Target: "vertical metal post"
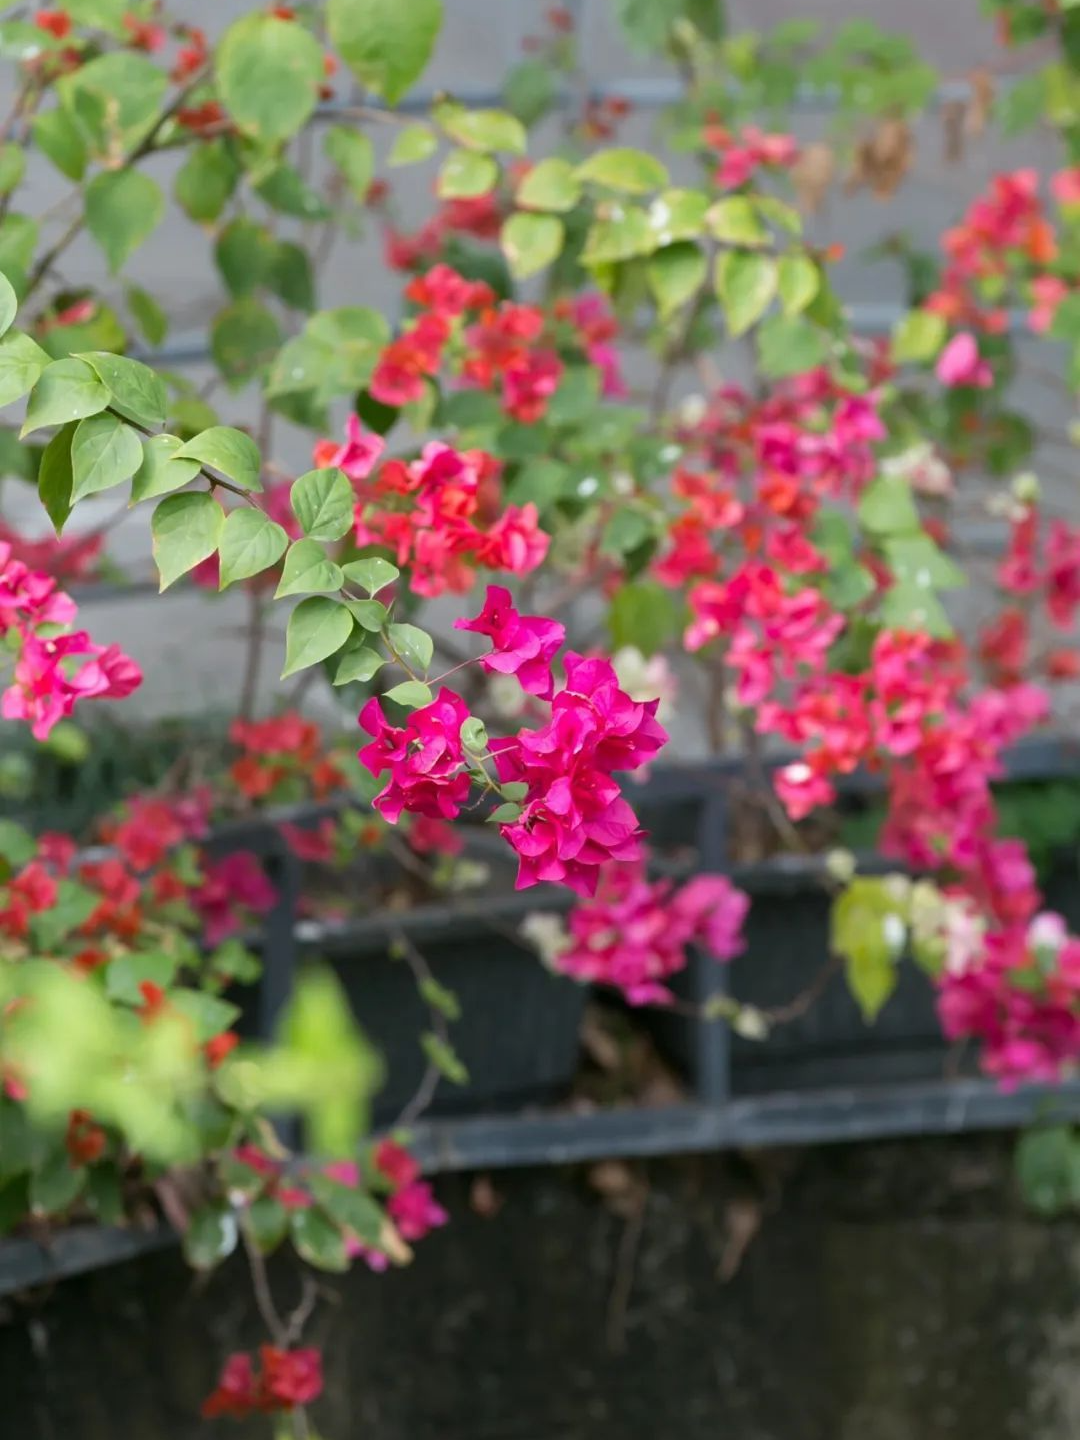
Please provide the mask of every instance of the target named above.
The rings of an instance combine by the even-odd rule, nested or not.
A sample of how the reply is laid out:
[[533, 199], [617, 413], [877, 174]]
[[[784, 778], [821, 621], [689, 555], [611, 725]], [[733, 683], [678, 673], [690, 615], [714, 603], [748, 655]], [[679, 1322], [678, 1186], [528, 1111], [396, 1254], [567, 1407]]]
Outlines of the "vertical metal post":
[[[692, 1021], [695, 1031], [693, 1051], [695, 1089], [699, 1098], [709, 1104], [721, 1105], [731, 1097], [731, 1062], [730, 1031], [726, 1021], [702, 1019]], [[721, 786], [711, 785], [702, 813], [698, 845], [702, 870], [712, 873], [724, 873], [729, 869], [726, 796]], [[728, 971], [727, 966], [697, 948], [691, 959], [692, 973], [691, 993], [696, 1005], [703, 1008], [716, 997], [728, 992]]]

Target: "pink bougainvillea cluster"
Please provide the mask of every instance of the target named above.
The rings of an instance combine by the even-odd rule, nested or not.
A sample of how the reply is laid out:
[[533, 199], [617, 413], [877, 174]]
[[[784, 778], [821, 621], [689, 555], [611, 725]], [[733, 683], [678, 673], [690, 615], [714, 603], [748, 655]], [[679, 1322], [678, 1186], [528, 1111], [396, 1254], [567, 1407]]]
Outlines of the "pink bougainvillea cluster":
[[[447, 821], [460, 813], [475, 782], [510, 799], [519, 811], [499, 825], [501, 832], [519, 858], [518, 888], [545, 882], [562, 882], [584, 895], [595, 892], [601, 867], [611, 860], [634, 862], [641, 853], [642, 832], [615, 776], [639, 769], [656, 755], [668, 738], [655, 717], [658, 701], [635, 702], [622, 690], [609, 660], [567, 652], [562, 659], [566, 682], [556, 691], [550, 666], [564, 633], [558, 622], [517, 614], [504, 590], [490, 586], [484, 610], [464, 627], [489, 636], [493, 646], [484, 664], [514, 675], [533, 696], [550, 696], [547, 720], [540, 727], [492, 740], [487, 757], [466, 751], [462, 730], [471, 715], [462, 697], [444, 686], [432, 702], [413, 711], [401, 727], [389, 723], [381, 701], [372, 698], [361, 713], [361, 725], [375, 738], [359, 752], [361, 760], [375, 775], [390, 775], [374, 806], [392, 822], [405, 811]], [[495, 778], [484, 767], [491, 762]]]
[[26, 722], [37, 740], [46, 739], [60, 719], [70, 716], [78, 701], [90, 699], [121, 699], [131, 694], [143, 680], [139, 667], [115, 645], [96, 645], [86, 631], [71, 629], [78, 612], [72, 599], [58, 588], [55, 580], [14, 558], [10, 544], [0, 541], [0, 640], [14, 657], [13, 678], [0, 699], [0, 713], [6, 719]]
[[748, 897], [722, 875], [699, 874], [678, 888], [669, 880], [649, 882], [640, 863], [605, 866], [596, 896], [575, 906], [570, 916], [568, 943], [553, 957], [554, 968], [580, 981], [611, 986], [620, 990], [631, 1004], [666, 1004], [673, 998], [667, 982], [685, 968], [687, 946], [696, 945], [717, 961], [730, 960], [743, 949], [741, 931], [749, 905]]

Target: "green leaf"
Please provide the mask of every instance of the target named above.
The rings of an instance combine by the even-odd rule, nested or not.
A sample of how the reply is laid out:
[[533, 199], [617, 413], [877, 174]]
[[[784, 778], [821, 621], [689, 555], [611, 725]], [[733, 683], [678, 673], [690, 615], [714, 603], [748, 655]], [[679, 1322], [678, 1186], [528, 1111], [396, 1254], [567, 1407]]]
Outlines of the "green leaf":
[[521, 817], [523, 807], [517, 802], [508, 802], [498, 806], [486, 817], [487, 823], [498, 824], [505, 824], [512, 823]]
[[165, 434], [149, 438], [143, 443], [141, 463], [132, 480], [131, 504], [179, 490], [199, 473], [200, 467], [198, 460], [185, 460], [175, 458], [183, 443], [176, 436]]
[[309, 221], [315, 221], [328, 218], [331, 212], [316, 191], [310, 187], [294, 166], [283, 161], [278, 164], [255, 185], [256, 192], [270, 207], [284, 214]]
[[57, 82], [56, 88], [64, 107], [95, 157], [114, 162], [116, 155], [129, 153], [144, 139], [159, 117], [169, 82], [165, 71], [146, 56], [130, 52], [112, 51], [89, 61]]
[[130, 284], [124, 294], [133, 319], [144, 337], [152, 345], [157, 346], [163, 342], [168, 332], [168, 317], [152, 295], [140, 287]]
[[489, 156], [464, 149], [455, 149], [450, 152], [440, 168], [436, 185], [436, 193], [441, 199], [473, 198], [490, 192], [498, 182], [499, 170], [497, 163]]
[[33, 859], [37, 851], [37, 844], [30, 832], [11, 820], [0, 818], [0, 859], [12, 868], [20, 868]]
[[572, 210], [581, 197], [581, 185], [575, 175], [573, 166], [566, 160], [554, 156], [540, 161], [528, 171], [517, 190], [516, 198], [518, 205], [532, 210], [562, 212]]
[[243, 489], [258, 492], [262, 490], [260, 479], [261, 459], [258, 447], [250, 436], [232, 427], [214, 426], [202, 432], [185, 443], [177, 453], [176, 458], [191, 458], [218, 471]]
[[125, 1216], [124, 1198], [120, 1174], [116, 1165], [109, 1163], [97, 1163], [87, 1172], [84, 1198], [89, 1208], [100, 1224], [112, 1226], [123, 1224]]
[[84, 924], [100, 903], [99, 895], [74, 881], [62, 879], [58, 882], [56, 897], [49, 910], [36, 913], [31, 920], [31, 938], [39, 953], [45, 954], [54, 950], [80, 926]]
[[582, 264], [588, 266], [621, 261], [652, 253], [658, 246], [657, 236], [645, 211], [635, 207], [617, 207], [617, 212], [595, 220], [588, 230], [581, 258]]
[[352, 529], [356, 499], [351, 483], [340, 469], [328, 468], [308, 472], [295, 481], [290, 492], [291, 507], [304, 533], [309, 539], [319, 541], [334, 541], [344, 536]]
[[776, 260], [770, 256], [740, 251], [727, 251], [717, 258], [715, 280], [717, 293], [725, 312], [730, 334], [734, 337], [744, 334], [767, 310], [777, 292], [778, 272]]
[[471, 110], [455, 104], [443, 104], [434, 109], [433, 118], [451, 138], [464, 148], [485, 152], [503, 152], [518, 155], [524, 154], [527, 144], [525, 128], [516, 117], [504, 111], [493, 109], [481, 109]]
[[763, 322], [758, 333], [758, 346], [759, 362], [762, 373], [771, 378], [780, 378], [805, 372], [822, 364], [831, 352], [829, 336], [803, 316], [771, 315]]
[[345, 578], [359, 585], [372, 597], [385, 587], [398, 579], [401, 573], [398, 567], [380, 557], [375, 556], [351, 562], [343, 567]]
[[327, 24], [332, 43], [363, 85], [393, 106], [419, 77], [430, 59], [441, 26], [443, 14], [442, 0], [370, 0], [327, 0]]
[[203, 1044], [228, 1030], [240, 1016], [241, 1012], [238, 1006], [205, 991], [184, 987], [171, 990], [169, 997], [170, 1006], [191, 1021], [198, 1043]]
[[174, 193], [177, 201], [188, 216], [196, 222], [207, 223], [217, 220], [234, 192], [241, 172], [230, 149], [222, 139], [215, 139], [192, 148], [186, 161], [177, 174], [174, 184]]
[[65, 177], [75, 182], [82, 180], [87, 164], [86, 146], [78, 128], [66, 110], [59, 107], [48, 111], [40, 112], [35, 116], [32, 129], [34, 144]]
[[661, 318], [666, 319], [698, 293], [705, 282], [708, 267], [706, 257], [696, 244], [690, 241], [682, 241], [666, 246], [648, 258], [646, 272], [649, 285], [657, 301]]
[[426, 632], [411, 624], [397, 623], [389, 626], [388, 631], [389, 641], [393, 650], [410, 669], [426, 671], [433, 658], [433, 640]]
[[286, 662], [281, 679], [319, 662], [335, 654], [344, 646], [352, 632], [354, 622], [349, 610], [338, 601], [323, 597], [313, 597], [302, 600], [296, 607], [289, 619], [286, 638]]
[[228, 1205], [221, 1203], [204, 1206], [192, 1215], [183, 1238], [183, 1251], [187, 1263], [196, 1270], [207, 1271], [224, 1261], [236, 1249], [239, 1233], [236, 1215]]
[[41, 1215], [56, 1215], [66, 1211], [80, 1194], [85, 1180], [85, 1168], [71, 1164], [66, 1148], [62, 1147], [51, 1155], [31, 1177], [29, 1198], [32, 1212]]
[[303, 25], [264, 14], [249, 14], [230, 25], [217, 47], [216, 74], [219, 97], [240, 128], [264, 141], [284, 141], [297, 133], [313, 113], [324, 76], [322, 51], [316, 39]]
[[892, 336], [891, 357], [895, 363], [917, 363], [932, 360], [937, 354], [945, 340], [947, 326], [944, 317], [932, 312], [917, 309], [909, 312], [898, 322]]
[[48, 354], [27, 335], [20, 331], [10, 331], [0, 339], [0, 407], [20, 398], [33, 388], [45, 368], [50, 362]]
[[503, 81], [502, 96], [505, 107], [527, 127], [533, 126], [554, 109], [559, 96], [557, 79], [550, 64], [543, 58], [523, 61], [511, 69]]
[[680, 618], [674, 599], [669, 591], [654, 581], [638, 580], [621, 586], [612, 599], [608, 615], [608, 622], [613, 651], [628, 645], [635, 647], [648, 658], [668, 644], [677, 632]]
[[564, 240], [564, 226], [555, 216], [518, 213], [507, 218], [501, 229], [500, 244], [514, 278], [525, 278], [549, 265], [561, 252]]
[[474, 754], [481, 755], [487, 751], [489, 744], [489, 736], [483, 721], [479, 717], [469, 716], [461, 725], [460, 734], [462, 743], [465, 748]]
[[331, 593], [340, 590], [344, 580], [343, 572], [339, 566], [328, 558], [322, 544], [313, 539], [301, 539], [293, 543], [288, 550], [281, 579], [275, 593], [275, 598], [296, 594]]
[[100, 173], [87, 185], [85, 193], [85, 211], [87, 228], [104, 253], [112, 272], [116, 273], [134, 250], [147, 239], [163, 218], [165, 206], [164, 197], [157, 182], [139, 170], [125, 169]]
[[14, 289], [4, 275], [0, 273], [0, 335], [6, 334], [14, 320], [18, 310], [18, 300]]
[[164, 590], [192, 568], [215, 553], [222, 533], [225, 517], [221, 507], [211, 495], [201, 491], [172, 495], [161, 501], [155, 509], [151, 523], [153, 553], [160, 577], [160, 591]]
[[251, 294], [262, 284], [269, 274], [274, 261], [275, 241], [269, 230], [244, 215], [231, 221], [222, 229], [215, 247], [215, 260], [227, 287], [235, 299]]
[[797, 315], [813, 301], [820, 289], [821, 277], [817, 264], [806, 254], [792, 253], [781, 256], [778, 266], [778, 293], [785, 315]]
[[1073, 1127], [1064, 1124], [1042, 1126], [1029, 1130], [1021, 1136], [1016, 1149], [1015, 1168], [1017, 1178], [1025, 1203], [1043, 1218], [1053, 1218], [1080, 1209], [1080, 1139]]
[[268, 308], [249, 295], [225, 307], [215, 316], [211, 329], [211, 354], [222, 376], [234, 386], [243, 385], [254, 375], [272, 362], [280, 348], [282, 337], [278, 322]]
[[372, 633], [379, 633], [386, 621], [388, 612], [385, 606], [372, 599], [363, 601], [347, 600], [347, 607], [357, 622], [366, 630]]
[[354, 649], [345, 650], [336, 669], [333, 685], [338, 686], [357, 681], [365, 682], [371, 679], [386, 662], [377, 652], [362, 645]]
[[285, 1239], [289, 1228], [289, 1211], [273, 1196], [266, 1194], [256, 1197], [248, 1207], [244, 1222], [259, 1252], [267, 1256], [275, 1251]]
[[834, 951], [844, 959], [848, 985], [868, 1023], [874, 1020], [896, 987], [898, 976], [897, 966], [906, 938], [906, 914], [901, 910], [902, 901], [894, 891], [894, 877], [872, 878], [856, 877], [833, 902], [830, 923], [831, 944]]
[[72, 486], [71, 493], [72, 503], [88, 496], [111, 488], [132, 477], [141, 465], [143, 456], [142, 445], [136, 432], [115, 415], [106, 412], [79, 421], [71, 445]]
[[672, 25], [683, 16], [684, 0], [614, 0], [614, 11], [628, 43], [632, 49], [645, 54], [653, 54], [664, 49], [667, 43]]
[[347, 1272], [350, 1263], [346, 1248], [344, 1235], [338, 1225], [317, 1206], [291, 1212], [290, 1218], [290, 1232], [293, 1243], [300, 1258], [317, 1269], [333, 1273]]
[[438, 140], [433, 130], [426, 124], [416, 123], [405, 126], [397, 132], [389, 153], [387, 162], [392, 168], [421, 162], [435, 153], [438, 147]]
[[669, 177], [665, 165], [654, 156], [644, 151], [630, 148], [614, 148], [596, 152], [576, 168], [574, 175], [579, 182], [588, 181], [612, 189], [628, 193], [639, 194], [661, 189], [668, 184]]
[[919, 533], [919, 519], [909, 482], [900, 476], [884, 474], [871, 483], [863, 493], [858, 506], [858, 518], [861, 525], [874, 536], [885, 537]]
[[0, 223], [0, 271], [4, 272], [19, 294], [23, 294], [27, 281], [27, 273], [32, 263], [37, 249], [40, 229], [38, 223], [23, 215], [10, 213]]
[[889, 565], [898, 579], [917, 584], [924, 588], [943, 589], [957, 589], [966, 586], [967, 578], [963, 570], [939, 549], [930, 536], [924, 533], [911, 534], [904, 533], [884, 537], [882, 550]]
[[323, 145], [324, 154], [344, 178], [355, 198], [362, 202], [366, 200], [374, 172], [374, 150], [370, 138], [365, 134], [346, 125], [335, 125], [328, 128], [324, 136]]
[[76, 358], [86, 361], [110, 392], [110, 406], [126, 418], [146, 428], [156, 429], [165, 423], [167, 404], [167, 394], [164, 382], [149, 366], [123, 356], [100, 351], [80, 353]]
[[657, 244], [666, 246], [680, 239], [696, 239], [703, 234], [708, 203], [707, 197], [702, 192], [683, 189], [671, 189], [665, 191], [654, 199], [649, 207], [648, 218], [655, 235]]
[[0, 144], [0, 195], [8, 195], [19, 185], [23, 178], [26, 166], [24, 150], [17, 143]]
[[468, 1085], [469, 1077], [468, 1071], [454, 1050], [444, 1039], [432, 1032], [424, 1032], [420, 1037], [421, 1048], [429, 1062], [450, 1082], [457, 1085]]
[[226, 519], [219, 544], [219, 564], [220, 568], [219, 589], [223, 590], [230, 584], [259, 574], [275, 564], [285, 552], [289, 543], [288, 534], [282, 526], [270, 520], [265, 513], [251, 506], [242, 506], [230, 512]]
[[60, 425], [96, 414], [105, 409], [110, 399], [109, 392], [90, 365], [81, 359], [71, 358], [52, 362], [43, 369], [31, 391], [24, 423], [20, 433], [23, 437], [40, 429]]
[[431, 703], [433, 696], [431, 689], [426, 683], [414, 680], [408, 680], [399, 684], [385, 692], [385, 698], [404, 707], [414, 709]]
[[725, 243], [737, 245], [756, 246], [764, 244], [768, 239], [768, 232], [758, 217], [753, 201], [748, 196], [734, 195], [723, 198], [711, 206], [705, 218], [708, 229], [715, 238]]
[[931, 588], [916, 580], [899, 580], [883, 594], [880, 609], [880, 619], [887, 628], [924, 631], [936, 638], [946, 639], [952, 637], [953, 629], [946, 611]]

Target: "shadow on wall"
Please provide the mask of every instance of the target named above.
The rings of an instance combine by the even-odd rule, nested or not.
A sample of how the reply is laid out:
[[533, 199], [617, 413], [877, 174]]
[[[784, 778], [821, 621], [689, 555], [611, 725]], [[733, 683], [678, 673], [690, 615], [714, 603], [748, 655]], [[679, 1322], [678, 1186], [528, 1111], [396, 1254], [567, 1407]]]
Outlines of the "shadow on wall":
[[[642, 1226], [605, 1210], [581, 1173], [541, 1172], [499, 1176], [477, 1188], [464, 1180], [442, 1191], [454, 1222], [426, 1243], [423, 1265], [390, 1276], [359, 1275], [328, 1283], [339, 1299], [320, 1308], [328, 1387], [313, 1414], [323, 1440], [710, 1440], [1043, 1440], [1074, 1440], [1080, 1430], [1080, 1228], [1034, 1223], [1016, 1212], [1008, 1193], [1008, 1143], [985, 1138], [818, 1151], [800, 1159], [772, 1155], [756, 1173], [717, 1158], [652, 1167]], [[206, 1440], [196, 1412], [227, 1351], [256, 1345], [262, 1336], [245, 1285], [229, 1267], [201, 1288], [175, 1255], [165, 1254], [67, 1284], [52, 1295], [12, 1305], [0, 1333], [0, 1387], [5, 1398], [4, 1434], [24, 1440]], [[240, 1440], [266, 1436], [263, 1422], [228, 1428]], [[762, 1226], [740, 1258], [738, 1241]]]

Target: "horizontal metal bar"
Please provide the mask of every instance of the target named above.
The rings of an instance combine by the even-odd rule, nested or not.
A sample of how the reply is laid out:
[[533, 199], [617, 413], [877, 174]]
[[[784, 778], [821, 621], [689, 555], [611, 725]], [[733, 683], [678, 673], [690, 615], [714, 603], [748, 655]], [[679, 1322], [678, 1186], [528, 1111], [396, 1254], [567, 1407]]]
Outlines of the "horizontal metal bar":
[[[427, 1174], [494, 1168], [509, 1168], [712, 1151], [745, 1146], [764, 1147], [843, 1142], [986, 1129], [1012, 1129], [1033, 1121], [1080, 1118], [1080, 1082], [1058, 1087], [1036, 1086], [1005, 1093], [991, 1081], [936, 1083], [790, 1093], [717, 1105], [691, 1104], [658, 1108], [633, 1107], [589, 1113], [548, 1113], [426, 1122], [413, 1128], [410, 1146]], [[0, 1241], [0, 1295], [53, 1282], [155, 1251], [177, 1242], [175, 1233], [165, 1224], [151, 1231], [85, 1226], [55, 1233], [46, 1245], [24, 1236]]]
[[[686, 85], [674, 76], [625, 76], [591, 84], [579, 90], [562, 88], [553, 96], [553, 108], [562, 109], [583, 101], [626, 100], [635, 109], [644, 111], [659, 110], [678, 103], [686, 97]], [[388, 114], [427, 114], [434, 104], [449, 97], [470, 108], [499, 107], [505, 103], [502, 89], [490, 87], [451, 87], [446, 91], [424, 92], [404, 97]], [[841, 94], [837, 87], [799, 84], [790, 108], [805, 112], [828, 112], [837, 109]], [[966, 79], [944, 80], [936, 87], [929, 103], [933, 106], [968, 102], [975, 96], [974, 88]], [[333, 122], [354, 114], [358, 106], [346, 100], [329, 100], [316, 109], [316, 119]], [[384, 108], [376, 101], [373, 108]]]
[[150, 1230], [102, 1226], [87, 1224], [56, 1232], [43, 1242], [25, 1236], [0, 1240], [0, 1296], [48, 1284], [144, 1255], [177, 1243], [178, 1237], [171, 1227], [162, 1225]]
[[784, 1094], [731, 1102], [714, 1108], [700, 1103], [654, 1109], [631, 1108], [583, 1115], [574, 1113], [435, 1121], [415, 1127], [410, 1146], [427, 1173], [568, 1163], [595, 1159], [683, 1153], [749, 1146], [765, 1147], [862, 1140], [1000, 1128], [1011, 1129], [1041, 1118], [1080, 1118], [1080, 1084], [1004, 1092], [991, 1081], [944, 1082], [926, 1084]]

